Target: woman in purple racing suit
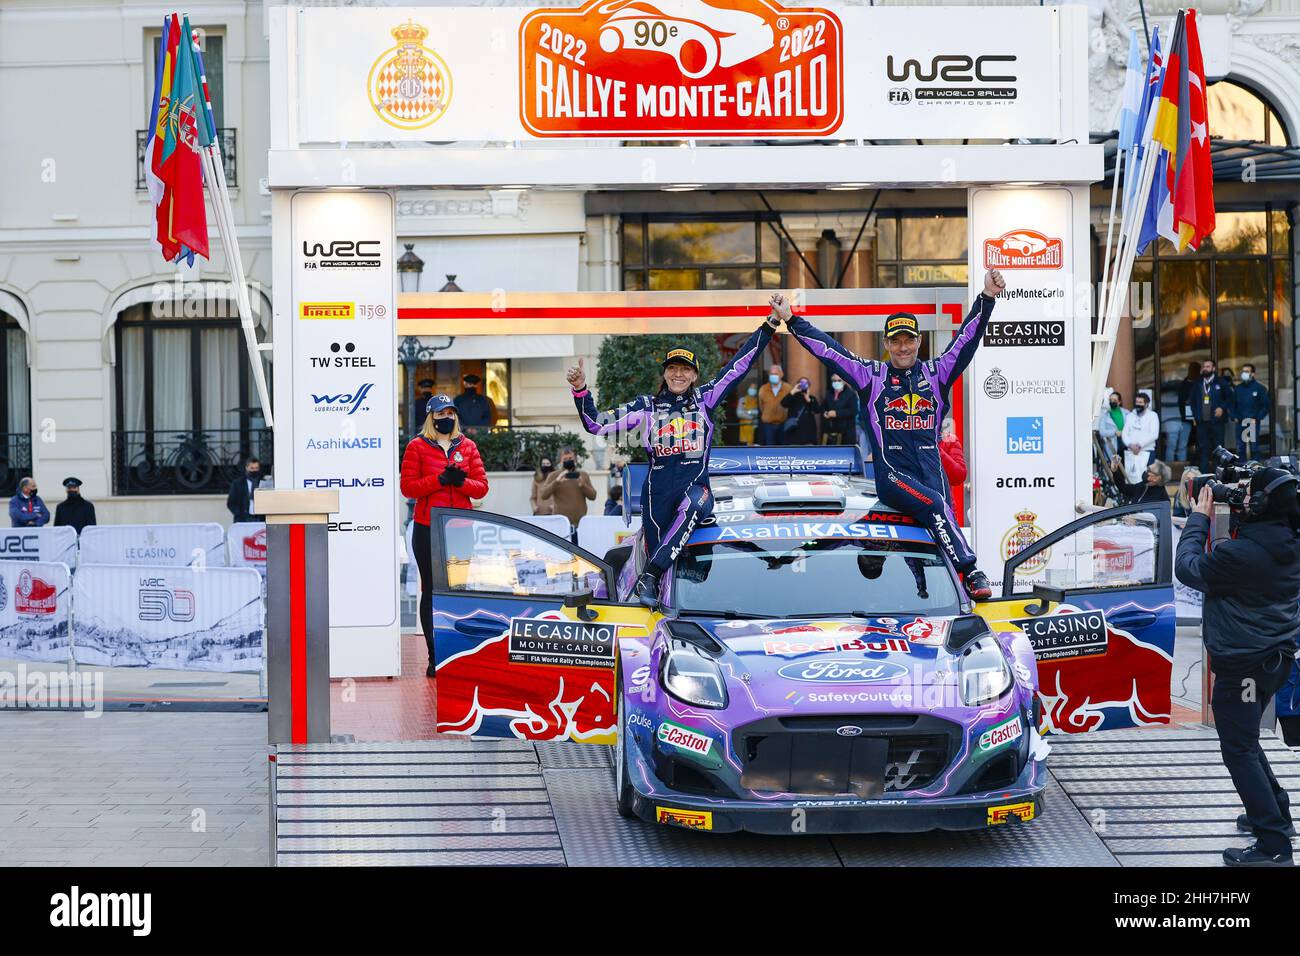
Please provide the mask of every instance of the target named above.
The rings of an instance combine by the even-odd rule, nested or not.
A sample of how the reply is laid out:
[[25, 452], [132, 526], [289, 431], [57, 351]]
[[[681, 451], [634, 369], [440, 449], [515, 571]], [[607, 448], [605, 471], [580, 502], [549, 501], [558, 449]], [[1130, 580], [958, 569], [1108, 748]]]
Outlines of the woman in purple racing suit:
[[950, 386], [971, 361], [989, 320], [997, 294], [1006, 287], [1000, 272], [992, 270], [986, 273], [984, 288], [950, 344], [939, 358], [918, 362], [919, 324], [915, 316], [901, 311], [888, 317], [884, 329], [890, 361], [863, 360], [802, 317], [793, 316], [787, 301], [773, 302], [776, 313], [805, 348], [859, 390], [861, 405], [869, 420], [868, 435], [874, 468], [877, 493], [884, 503], [914, 517], [929, 528], [973, 600], [985, 600], [992, 595], [987, 576], [975, 568], [976, 557], [960, 530], [959, 522], [950, 506], [951, 496], [938, 448], [942, 423], [948, 411]]
[[633, 589], [638, 601], [653, 608], [658, 602], [660, 576], [667, 571], [694, 529], [712, 514], [713, 502], [707, 469], [714, 430], [711, 414], [766, 349], [779, 322], [770, 314], [715, 378], [696, 388], [699, 366], [694, 351], [685, 347], [668, 350], [663, 363], [663, 379], [657, 394], [641, 395], [616, 409], [599, 414], [586, 382], [582, 359], [566, 373], [583, 426], [589, 434], [611, 437], [619, 443], [641, 443], [647, 450], [651, 462], [641, 493], [646, 564]]

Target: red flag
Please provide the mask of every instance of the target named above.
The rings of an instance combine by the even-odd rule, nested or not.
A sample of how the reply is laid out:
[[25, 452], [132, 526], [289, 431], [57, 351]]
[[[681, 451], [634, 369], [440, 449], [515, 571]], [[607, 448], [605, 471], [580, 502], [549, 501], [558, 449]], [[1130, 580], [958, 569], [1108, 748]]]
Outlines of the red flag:
[[156, 238], [166, 261], [173, 261], [181, 252], [180, 243], [173, 235], [171, 225], [172, 220], [173, 190], [172, 175], [174, 150], [169, 154], [164, 147], [170, 122], [173, 103], [170, 94], [174, 84], [175, 68], [180, 38], [180, 18], [174, 14], [170, 18], [169, 27], [158, 55], [164, 57], [164, 79], [159, 91], [161, 95], [156, 133], [158, 140], [151, 157], [154, 174], [163, 185], [162, 196], [155, 210]]
[[206, 258], [209, 252], [200, 144], [199, 123], [205, 122], [200, 112], [203, 108], [202, 94], [193, 54], [189, 47], [189, 21], [186, 17], [181, 33], [183, 40], [177, 59], [171, 92], [169, 127], [166, 145], [173, 147], [170, 154], [172, 197], [170, 235], [193, 252]]
[[1196, 10], [1188, 10], [1186, 19], [1189, 90], [1188, 104], [1190, 127], [1189, 158], [1185, 163], [1175, 213], [1175, 221], [1179, 224], [1180, 242], [1197, 250], [1203, 238], [1212, 233], [1215, 225], [1215, 212], [1208, 118], [1206, 80], [1196, 21]]

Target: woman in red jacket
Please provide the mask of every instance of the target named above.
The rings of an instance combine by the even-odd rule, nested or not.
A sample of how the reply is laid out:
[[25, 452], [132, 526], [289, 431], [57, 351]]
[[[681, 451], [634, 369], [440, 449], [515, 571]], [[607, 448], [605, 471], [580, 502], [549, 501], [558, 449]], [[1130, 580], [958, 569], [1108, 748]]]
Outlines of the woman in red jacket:
[[472, 499], [485, 497], [488, 492], [488, 481], [477, 447], [473, 441], [461, 433], [454, 401], [444, 393], [431, 397], [426, 407], [426, 417], [421, 433], [407, 445], [401, 464], [400, 489], [405, 498], [416, 499], [412, 545], [420, 576], [421, 590], [419, 617], [429, 654], [426, 676], [435, 677], [434, 648], [432, 637], [432, 563], [430, 533], [430, 507], [472, 508]]
[[938, 447], [942, 465], [949, 487], [948, 491], [951, 505], [951, 489], [962, 487], [967, 477], [967, 466], [961, 444], [955, 434], [955, 427], [952, 418], [946, 418], [943, 423], [940, 441]]

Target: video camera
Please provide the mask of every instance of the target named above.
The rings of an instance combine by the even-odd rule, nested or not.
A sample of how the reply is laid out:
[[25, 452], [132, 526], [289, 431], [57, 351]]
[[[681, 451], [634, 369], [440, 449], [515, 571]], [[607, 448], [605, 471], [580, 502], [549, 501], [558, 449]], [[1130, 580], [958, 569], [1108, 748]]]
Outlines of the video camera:
[[[1243, 509], [1250, 479], [1256, 472], [1266, 468], [1278, 468], [1300, 477], [1300, 466], [1294, 456], [1273, 457], [1262, 463], [1254, 460], [1244, 462], [1236, 454], [1219, 445], [1209, 454], [1214, 473], [1195, 477], [1190, 488], [1192, 502], [1198, 499], [1202, 488], [1208, 484], [1211, 488], [1214, 502], [1227, 504], [1231, 509]], [[1300, 483], [1296, 483], [1297, 495], [1300, 496]]]

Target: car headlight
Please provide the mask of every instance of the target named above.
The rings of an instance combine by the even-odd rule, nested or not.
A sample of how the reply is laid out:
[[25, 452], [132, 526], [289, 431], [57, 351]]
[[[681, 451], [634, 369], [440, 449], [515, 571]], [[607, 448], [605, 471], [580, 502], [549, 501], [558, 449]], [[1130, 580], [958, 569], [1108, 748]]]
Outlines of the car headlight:
[[963, 701], [968, 707], [999, 699], [1011, 686], [1013, 678], [997, 643], [991, 638], [982, 638], [963, 653], [959, 660], [959, 668]]
[[668, 693], [685, 703], [705, 707], [722, 709], [727, 706], [727, 696], [724, 679], [720, 669], [714, 661], [703, 656], [688, 645], [669, 650], [662, 671], [662, 683]]

